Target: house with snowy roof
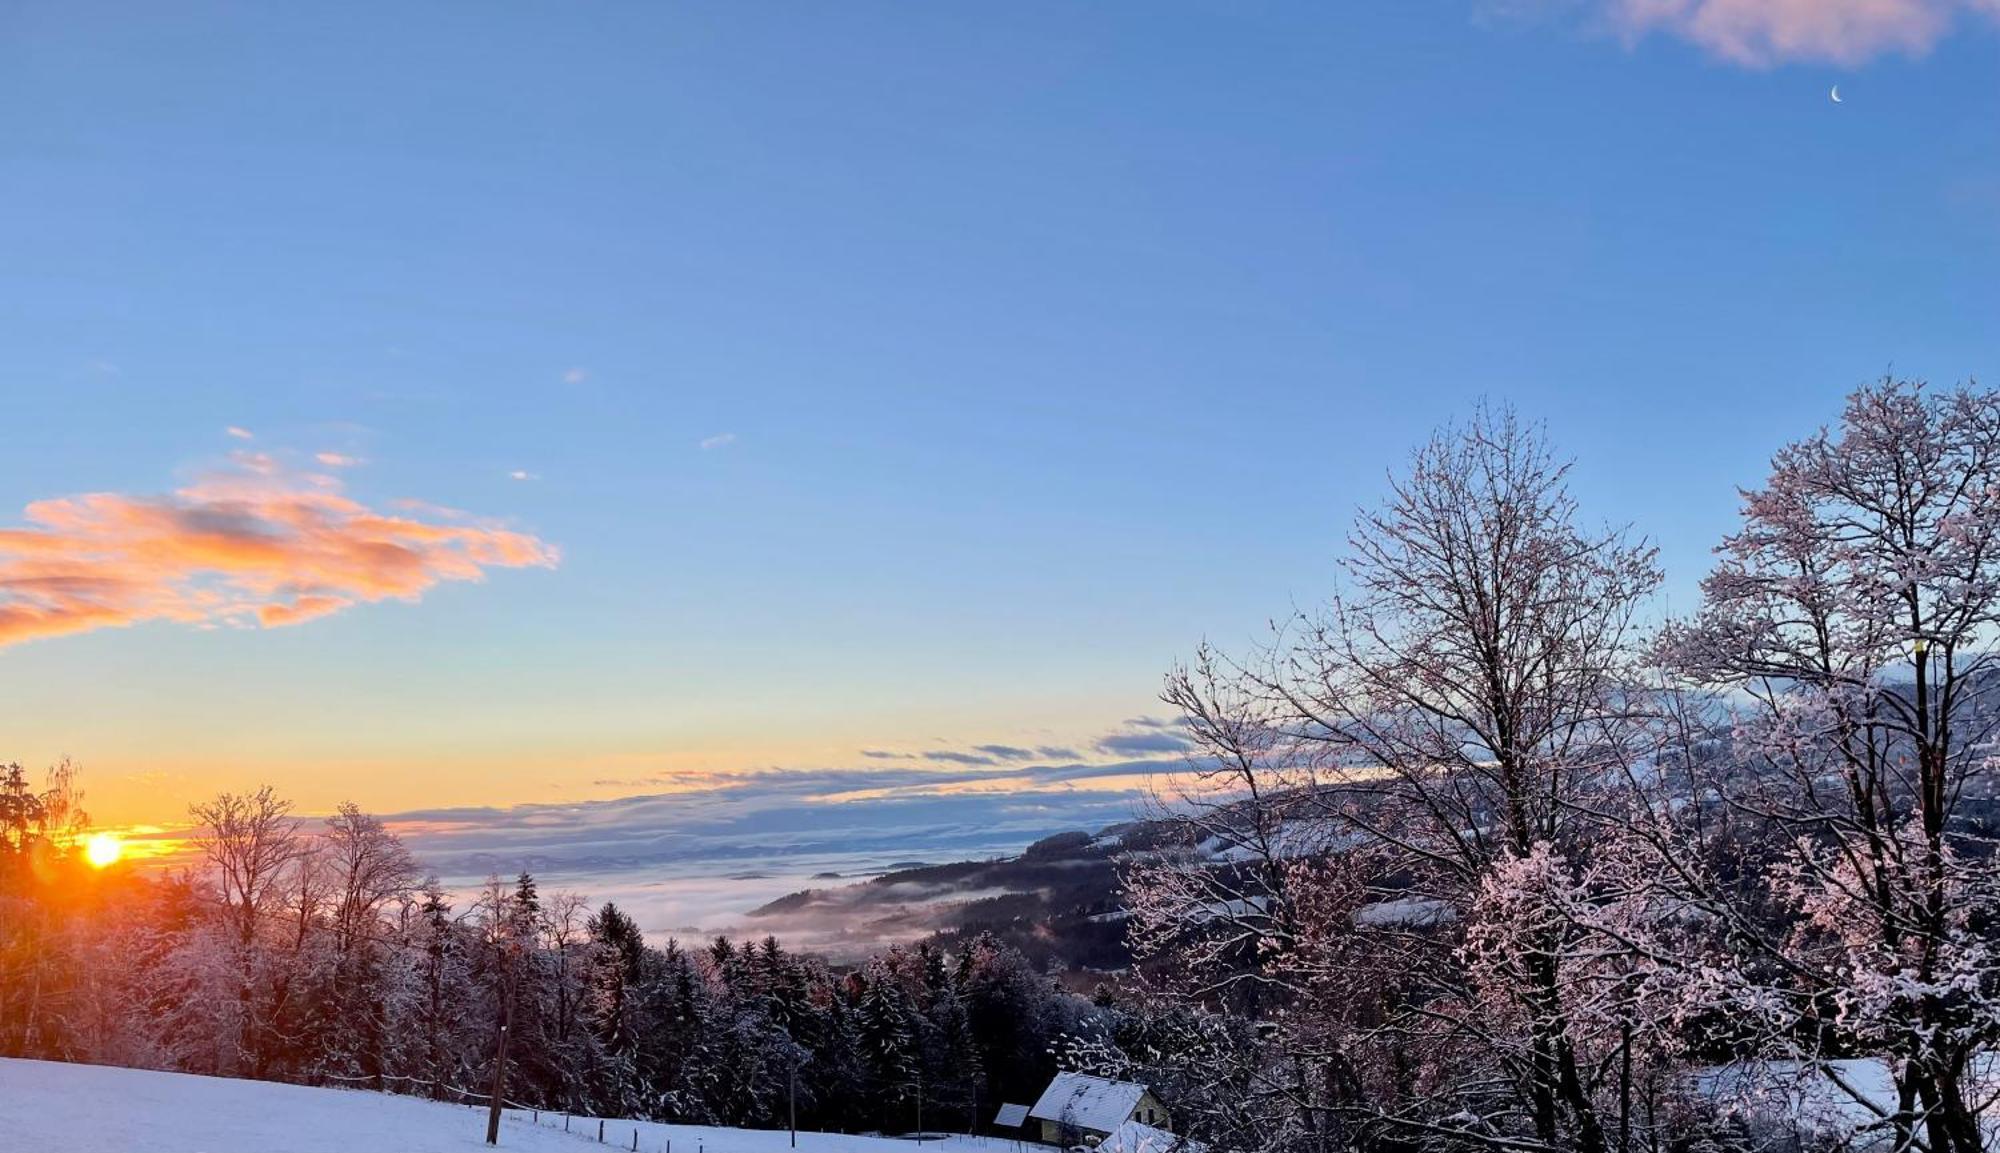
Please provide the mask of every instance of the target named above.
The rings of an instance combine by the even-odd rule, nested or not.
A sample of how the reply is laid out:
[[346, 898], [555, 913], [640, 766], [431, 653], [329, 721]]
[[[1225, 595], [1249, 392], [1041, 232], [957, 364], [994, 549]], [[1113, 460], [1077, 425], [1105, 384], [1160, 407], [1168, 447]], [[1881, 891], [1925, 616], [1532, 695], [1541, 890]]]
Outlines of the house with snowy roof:
[[1079, 1143], [1095, 1145], [1127, 1123], [1133, 1121], [1165, 1131], [1172, 1127], [1167, 1111], [1145, 1085], [1071, 1072], [1059, 1073], [1029, 1111], [1028, 1118], [1038, 1123], [1042, 1142], [1070, 1147]]

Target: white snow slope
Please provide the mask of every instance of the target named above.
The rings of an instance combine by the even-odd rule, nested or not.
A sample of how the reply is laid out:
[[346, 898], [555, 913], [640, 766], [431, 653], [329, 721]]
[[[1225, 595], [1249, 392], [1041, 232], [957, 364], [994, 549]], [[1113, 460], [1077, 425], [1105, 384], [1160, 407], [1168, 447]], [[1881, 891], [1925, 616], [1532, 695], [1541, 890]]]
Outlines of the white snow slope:
[[[0, 1153], [351, 1153], [467, 1153], [484, 1149], [486, 1110], [396, 1095], [98, 1066], [0, 1059]], [[597, 1119], [574, 1118], [566, 1134], [562, 1114], [541, 1114], [537, 1125], [526, 1112], [506, 1111], [498, 1148], [536, 1153], [577, 1153], [632, 1148], [635, 1131], [641, 1153], [685, 1153], [790, 1153], [788, 1133], [606, 1120], [604, 1145], [596, 1141]], [[800, 1132], [797, 1147], [803, 1153], [918, 1153], [915, 1140]], [[920, 1149], [949, 1153], [1013, 1153], [1022, 1147], [1013, 1141], [958, 1136], [924, 1141]]]

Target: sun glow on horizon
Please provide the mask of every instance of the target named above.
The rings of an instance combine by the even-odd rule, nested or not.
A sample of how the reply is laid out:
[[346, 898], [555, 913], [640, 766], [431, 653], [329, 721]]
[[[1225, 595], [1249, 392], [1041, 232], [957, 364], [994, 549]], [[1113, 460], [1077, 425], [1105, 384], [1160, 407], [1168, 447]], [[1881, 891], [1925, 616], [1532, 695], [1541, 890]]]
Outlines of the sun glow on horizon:
[[115, 835], [108, 832], [100, 832], [91, 836], [85, 844], [84, 854], [87, 862], [94, 868], [104, 869], [120, 860], [124, 851], [123, 841]]

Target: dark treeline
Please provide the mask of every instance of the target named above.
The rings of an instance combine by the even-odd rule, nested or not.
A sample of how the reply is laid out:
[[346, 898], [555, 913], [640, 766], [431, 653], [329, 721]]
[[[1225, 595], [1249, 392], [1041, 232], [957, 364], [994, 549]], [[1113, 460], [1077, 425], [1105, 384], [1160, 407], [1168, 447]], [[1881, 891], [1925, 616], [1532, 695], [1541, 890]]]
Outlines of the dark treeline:
[[969, 1129], [1000, 1100], [1032, 1100], [1054, 1072], [1057, 1038], [1077, 1030], [1090, 1007], [988, 937], [947, 952], [927, 945], [891, 948], [846, 971], [786, 950], [776, 939], [656, 945], [614, 904], [592, 908], [576, 893], [543, 893], [531, 875], [490, 883], [475, 899], [454, 902], [384, 824], [348, 805], [322, 823], [299, 821], [270, 790], [195, 805], [202, 865], [171, 872], [89, 868], [77, 847], [84, 822], [67, 765], [39, 792], [16, 765], [0, 771], [0, 1055], [107, 1063], [304, 1083], [372, 1087], [451, 1100], [475, 1100], [490, 1087], [500, 1025], [509, 1026], [507, 1100], [524, 1105], [590, 1114], [749, 1127], [783, 1127], [795, 1102], [798, 1125], [810, 1129], [910, 1131]]

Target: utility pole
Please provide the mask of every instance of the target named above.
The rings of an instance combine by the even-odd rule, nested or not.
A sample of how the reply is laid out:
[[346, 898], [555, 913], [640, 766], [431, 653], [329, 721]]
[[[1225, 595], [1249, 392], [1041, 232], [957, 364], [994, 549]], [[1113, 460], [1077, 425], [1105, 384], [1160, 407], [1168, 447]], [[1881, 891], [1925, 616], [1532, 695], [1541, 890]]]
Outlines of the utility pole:
[[503, 1102], [510, 1026], [514, 999], [514, 986], [512, 969], [504, 952], [502, 956], [502, 983], [503, 1009], [492, 1081], [486, 1137], [488, 1146], [497, 1146]]
[[500, 1029], [491, 1094], [485, 1142], [496, 1147], [501, 1117], [507, 1057], [509, 1026], [504, 1020]]

